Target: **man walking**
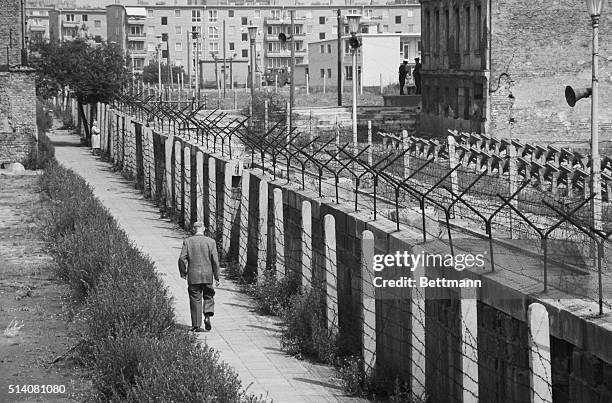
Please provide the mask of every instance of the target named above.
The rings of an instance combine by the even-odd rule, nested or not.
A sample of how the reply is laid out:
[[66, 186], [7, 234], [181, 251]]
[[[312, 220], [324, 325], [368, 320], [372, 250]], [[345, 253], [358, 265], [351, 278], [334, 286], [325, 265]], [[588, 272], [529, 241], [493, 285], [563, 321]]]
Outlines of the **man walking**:
[[419, 58], [415, 58], [415, 66], [413, 71], [413, 75], [414, 81], [416, 88], [416, 94], [421, 94], [421, 65], [420, 60]]
[[182, 278], [187, 279], [192, 326], [191, 331], [200, 332], [205, 332], [201, 327], [202, 321], [202, 313], [204, 313], [204, 324], [207, 332], [211, 329], [210, 317], [214, 315], [214, 299], [215, 291], [213, 287], [213, 277], [215, 281], [215, 287], [219, 287], [219, 261], [215, 240], [204, 235], [205, 228], [203, 222], [196, 222], [193, 227], [195, 235], [184, 240], [179, 260], [179, 270]]
[[399, 67], [399, 79], [400, 91], [400, 95], [404, 95], [404, 89], [407, 73], [408, 75], [408, 61], [404, 60], [402, 64]]

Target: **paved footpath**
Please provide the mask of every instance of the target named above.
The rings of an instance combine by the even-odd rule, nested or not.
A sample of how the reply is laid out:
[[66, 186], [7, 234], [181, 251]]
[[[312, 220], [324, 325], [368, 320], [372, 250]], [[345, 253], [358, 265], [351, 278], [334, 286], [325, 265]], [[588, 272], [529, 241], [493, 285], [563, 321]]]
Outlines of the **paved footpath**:
[[[315, 402], [362, 401], [364, 400], [347, 397], [334, 378], [334, 372], [331, 368], [298, 360], [283, 353], [280, 348], [278, 318], [258, 315], [252, 309], [253, 304], [248, 296], [238, 291], [236, 284], [223, 278], [216, 296], [216, 313], [212, 321], [213, 329], [208, 333], [200, 333], [199, 337], [220, 353], [221, 358], [237, 371], [244, 387], [248, 387], [247, 392], [266, 397], [275, 402]], [[186, 282], [179, 277], [177, 262], [185, 232], [175, 224], [165, 219], [161, 219], [158, 209], [136, 189], [133, 184], [112, 171], [110, 164], [101, 161], [91, 155], [88, 148], [79, 147], [79, 137], [58, 129], [48, 136], [55, 143], [57, 160], [86, 179], [93, 188], [95, 194], [109, 210], [137, 247], [150, 256], [174, 299], [177, 322], [186, 326], [190, 325], [189, 305]]]

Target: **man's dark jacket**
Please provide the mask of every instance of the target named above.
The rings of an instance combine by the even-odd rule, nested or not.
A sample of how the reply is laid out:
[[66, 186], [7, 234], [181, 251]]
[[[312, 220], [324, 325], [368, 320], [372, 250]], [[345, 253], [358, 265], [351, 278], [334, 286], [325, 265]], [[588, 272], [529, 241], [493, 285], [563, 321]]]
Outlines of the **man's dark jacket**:
[[184, 240], [183, 245], [179, 259], [179, 269], [182, 275], [187, 274], [188, 284], [213, 284], [213, 279], [219, 281], [219, 260], [215, 241], [211, 238], [201, 235], [195, 235]]

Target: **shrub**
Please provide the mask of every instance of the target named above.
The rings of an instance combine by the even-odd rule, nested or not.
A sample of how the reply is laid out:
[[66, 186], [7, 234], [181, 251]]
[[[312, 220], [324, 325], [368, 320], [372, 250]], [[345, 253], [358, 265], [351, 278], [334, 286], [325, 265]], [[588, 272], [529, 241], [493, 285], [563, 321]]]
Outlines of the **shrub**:
[[82, 178], [54, 162], [49, 164], [41, 178], [41, 187], [51, 199], [43, 216], [43, 230], [57, 263], [59, 276], [69, 284], [76, 302], [81, 307], [78, 322], [81, 326], [80, 361], [92, 367], [98, 376], [93, 379], [98, 395], [94, 400], [113, 401], [259, 401], [254, 397], [245, 394], [235, 373], [207, 346], [200, 348], [194, 336], [176, 330], [172, 298], [155, 272], [153, 262], [134, 247], [109, 213], [94, 196], [91, 189]]
[[292, 296], [298, 292], [299, 286], [298, 277], [292, 274], [277, 279], [275, 275], [272, 271], [266, 271], [263, 277], [257, 279], [256, 282], [246, 287], [246, 292], [255, 299], [256, 309], [259, 313], [266, 315], [281, 315], [285, 308], [288, 307]]
[[325, 301], [323, 292], [313, 289], [306, 292], [301, 292], [292, 296], [287, 306], [283, 311], [281, 316], [284, 323], [281, 339], [281, 344], [286, 352], [292, 355], [313, 357], [322, 362], [332, 363], [336, 360], [338, 335], [327, 329], [325, 318], [323, 314]]
[[363, 359], [357, 356], [350, 356], [339, 360], [337, 363], [337, 373], [343, 387], [349, 395], [353, 396], [366, 397], [376, 400], [382, 398], [389, 402], [422, 403], [427, 401], [426, 397], [413, 395], [407, 382], [401, 382], [398, 377], [379, 367], [371, 371], [365, 371], [365, 367]]

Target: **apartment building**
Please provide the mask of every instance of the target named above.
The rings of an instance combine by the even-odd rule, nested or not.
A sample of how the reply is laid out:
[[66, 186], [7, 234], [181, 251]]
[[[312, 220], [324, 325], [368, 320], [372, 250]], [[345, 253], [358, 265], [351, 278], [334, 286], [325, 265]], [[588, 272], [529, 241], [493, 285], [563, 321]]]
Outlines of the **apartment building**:
[[[358, 35], [362, 45], [357, 51], [357, 85], [366, 88], [378, 88], [398, 83], [398, 69], [403, 60], [408, 60], [410, 69], [415, 66], [415, 57], [420, 57], [420, 33], [365, 33]], [[316, 41], [309, 44], [308, 48], [309, 60], [308, 64], [309, 86], [317, 88], [335, 89], [337, 85], [338, 53], [338, 46], [337, 39], [329, 39], [322, 41]], [[342, 49], [341, 62], [343, 86], [348, 87], [352, 86], [353, 75], [352, 68], [352, 55], [349, 43], [350, 35], [342, 37]]]
[[[144, 5], [146, 16], [143, 23], [139, 20], [137, 25], [144, 26], [144, 34], [126, 20], [127, 10], [132, 8], [119, 5], [107, 5], [108, 27], [108, 39], [121, 44], [127, 50], [136, 50], [135, 66], [145, 65], [156, 58], [157, 47], [161, 42], [163, 62], [185, 66], [188, 78], [195, 81], [196, 54], [200, 64], [201, 84], [206, 85], [224, 76], [229, 87], [233, 83], [244, 85], [247, 79], [250, 54], [250, 44], [247, 27], [252, 24], [258, 26], [258, 34], [256, 40], [256, 69], [260, 73], [290, 66], [290, 47], [278, 39], [281, 32], [296, 42], [296, 64], [308, 64], [308, 43], [337, 37], [337, 9], [341, 10], [341, 16], [353, 13], [362, 14], [362, 31], [367, 32], [375, 26], [376, 32], [403, 33], [420, 33], [420, 6], [416, 1], [411, 4], [373, 4], [354, 6], [321, 4], [284, 6], [247, 3], [237, 4], [226, 3], [201, 5], [194, 0], [187, 0], [187, 5]], [[127, 41], [127, 29], [135, 29], [133, 41]], [[292, 9], [294, 13], [294, 33], [290, 35], [290, 22]], [[190, 33], [194, 31], [199, 32], [199, 38], [195, 41]], [[135, 42], [143, 42], [144, 51]], [[343, 31], [348, 33], [348, 28], [344, 26]]]
[[30, 41], [41, 41], [46, 39], [50, 39], [49, 30], [49, 12], [53, 9], [46, 7], [28, 7], [26, 10], [27, 26], [26, 35]]
[[48, 11], [49, 17], [49, 39], [62, 41], [67, 40], [72, 40], [78, 37], [85, 37], [93, 39], [97, 42], [105, 41], [107, 37], [106, 19], [107, 21], [106, 9], [69, 8], [65, 9], [52, 9]]

